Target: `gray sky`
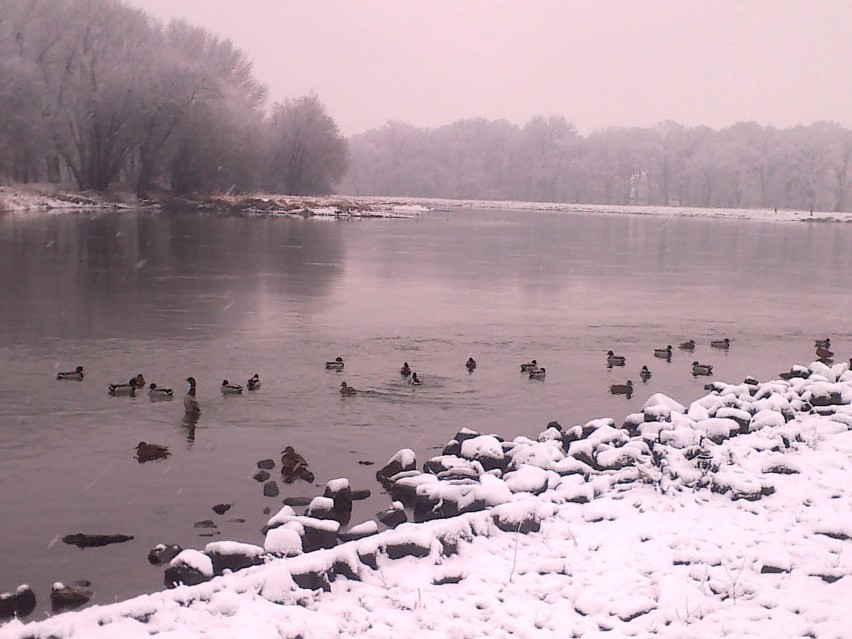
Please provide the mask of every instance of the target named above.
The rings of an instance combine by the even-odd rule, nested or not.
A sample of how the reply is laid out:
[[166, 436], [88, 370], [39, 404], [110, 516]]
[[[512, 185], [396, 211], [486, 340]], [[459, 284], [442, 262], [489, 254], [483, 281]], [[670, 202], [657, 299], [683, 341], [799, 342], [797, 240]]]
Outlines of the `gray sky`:
[[479, 116], [522, 124], [535, 115], [564, 115], [584, 134], [609, 125], [646, 126], [669, 118], [686, 125], [705, 124], [717, 129], [745, 119], [779, 127], [830, 119], [852, 129], [852, 0], [669, 0], [566, 0], [562, 1], [510, 0], [357, 1], [287, 0], [127, 0], [160, 18], [180, 17], [230, 39], [252, 59], [258, 79], [267, 85], [274, 101], [315, 91], [345, 134], [358, 133], [395, 118], [422, 127], [440, 126], [461, 118]]

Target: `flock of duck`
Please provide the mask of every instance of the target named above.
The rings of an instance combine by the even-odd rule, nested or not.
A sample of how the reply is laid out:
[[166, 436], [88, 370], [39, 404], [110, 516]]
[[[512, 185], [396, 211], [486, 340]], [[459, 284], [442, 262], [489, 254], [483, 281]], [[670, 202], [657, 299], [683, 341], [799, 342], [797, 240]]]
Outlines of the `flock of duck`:
[[[113, 396], [135, 397], [137, 392], [145, 388], [145, 380], [141, 372], [126, 383], [109, 384], [108, 393]], [[200, 413], [200, 407], [196, 395], [196, 379], [190, 376], [187, 380], [189, 388], [184, 398], [184, 406], [187, 417], [197, 417]], [[527, 374], [531, 380], [545, 380], [547, 370], [534, 359], [520, 365], [520, 371]], [[817, 359], [829, 364], [833, 363], [834, 354], [831, 350], [830, 338], [814, 340]], [[148, 395], [152, 401], [173, 399], [173, 390], [151, 383], [148, 387]], [[421, 386], [422, 382], [416, 372], [412, 370], [408, 362], [404, 362], [399, 372], [412, 386]], [[84, 377], [84, 368], [78, 365], [74, 371], [61, 372], [56, 375], [58, 380], [82, 381]], [[631, 396], [634, 389], [632, 379], [623, 384], [611, 384], [610, 389], [611, 394]], [[713, 365], [696, 361], [692, 363], [692, 376], [712, 376]], [[225, 379], [220, 386], [223, 395], [241, 395], [245, 387], [239, 384], [234, 384]], [[608, 368], [626, 366], [626, 357], [608, 350], [606, 364]], [[673, 355], [673, 346], [669, 345], [664, 348], [654, 348], [653, 356], [670, 362]], [[339, 356], [325, 363], [326, 370], [342, 372], [345, 366], [343, 358]], [[732, 344], [728, 337], [710, 341], [711, 348], [727, 351]], [[246, 383], [247, 391], [256, 391], [262, 386], [259, 376], [256, 372]], [[342, 380], [339, 391], [342, 397], [355, 396], [358, 391]], [[691, 339], [680, 344], [678, 349], [692, 353], [696, 347], [696, 341]], [[641, 380], [646, 382], [653, 376], [647, 365], [643, 365], [639, 372]], [[475, 359], [469, 356], [465, 366], [470, 374], [478, 367]]]

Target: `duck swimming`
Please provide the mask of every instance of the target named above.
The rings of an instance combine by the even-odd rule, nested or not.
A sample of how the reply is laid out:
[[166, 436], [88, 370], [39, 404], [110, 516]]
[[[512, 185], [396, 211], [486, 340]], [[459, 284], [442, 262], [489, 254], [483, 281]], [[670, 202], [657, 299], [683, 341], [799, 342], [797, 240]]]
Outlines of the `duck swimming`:
[[826, 337], [825, 339], [817, 339], [814, 344], [815, 348], [820, 348], [831, 349], [830, 338]]
[[466, 363], [466, 368], [467, 368], [469, 372], [472, 372], [476, 369], [477, 365], [476, 361], [471, 357], [470, 356]]
[[155, 383], [151, 383], [149, 387], [149, 397], [152, 401], [161, 400], [171, 400], [173, 397], [173, 389], [157, 386]]
[[418, 377], [416, 372], [414, 372], [411, 377], [409, 381], [410, 384], [415, 385], [420, 385], [423, 383], [422, 382]]
[[118, 397], [123, 396], [135, 397], [136, 387], [136, 378], [132, 378], [127, 384], [109, 384], [108, 389], [109, 395]]
[[711, 348], [723, 349], [727, 350], [730, 346], [730, 340], [727, 338], [720, 340], [711, 340]]
[[627, 395], [628, 399], [632, 394], [633, 390], [633, 384], [631, 380], [627, 380], [626, 384], [615, 384], [610, 386], [610, 392], [616, 395], [620, 394]]
[[261, 388], [261, 382], [257, 373], [255, 373], [247, 382], [247, 389], [250, 391], [255, 391]]
[[692, 338], [690, 340], [683, 342], [679, 345], [679, 348], [686, 351], [693, 351], [695, 348], [695, 342]]
[[530, 372], [538, 369], [537, 361], [534, 359], [527, 363], [521, 364], [520, 369], [521, 372]]
[[648, 366], [643, 365], [642, 369], [640, 371], [640, 378], [641, 378], [643, 382], [647, 382], [651, 377], [652, 375], [650, 371], [647, 367]]
[[170, 455], [170, 451], [166, 446], [148, 443], [141, 441], [136, 448], [136, 458], [140, 464], [155, 460], [164, 459]]
[[335, 361], [330, 361], [326, 362], [325, 367], [327, 370], [342, 371], [344, 367], [344, 362], [342, 357], [336, 357]]
[[613, 351], [611, 350], [607, 352], [607, 362], [608, 366], [624, 366], [626, 363], [626, 357], [619, 355], [615, 355]]
[[707, 376], [712, 375], [713, 366], [708, 364], [701, 364], [697, 361], [694, 361], [692, 365], [692, 374], [695, 376], [700, 376], [704, 375]]
[[134, 385], [137, 390], [145, 389], [145, 381], [144, 376], [140, 373], [129, 382]]
[[83, 366], [77, 366], [75, 371], [67, 372], [61, 372], [57, 373], [56, 379], [61, 380], [82, 381], [84, 377]]
[[221, 392], [224, 394], [241, 394], [243, 391], [243, 387], [238, 384], [232, 384], [226, 379], [224, 379], [221, 386]]
[[188, 392], [184, 397], [185, 415], [194, 419], [200, 415], [200, 406], [196, 396], [196, 381], [194, 377], [188, 377], [186, 380], [190, 385]]
[[341, 382], [340, 391], [341, 396], [354, 396], [357, 392], [355, 388], [348, 386], [346, 381]]
[[405, 377], [406, 377], [410, 376], [412, 372], [409, 366], [408, 362], [404, 362], [404, 363], [400, 370], [400, 374]]
[[529, 379], [538, 380], [544, 380], [546, 377], [546, 370], [543, 366], [534, 370], [529, 371]]
[[654, 356], [660, 358], [670, 360], [672, 356], [672, 347], [673, 346], [669, 345], [665, 348], [658, 348], [654, 349]]

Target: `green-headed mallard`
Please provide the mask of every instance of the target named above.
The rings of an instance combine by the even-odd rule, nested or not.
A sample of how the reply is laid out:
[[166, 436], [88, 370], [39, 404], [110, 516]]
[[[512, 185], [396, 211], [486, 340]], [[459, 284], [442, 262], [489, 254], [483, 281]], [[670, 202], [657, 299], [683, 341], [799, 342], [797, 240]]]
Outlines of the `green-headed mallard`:
[[529, 371], [529, 379], [536, 380], [544, 380], [546, 377], [546, 370], [543, 366], [534, 370]]
[[342, 371], [344, 367], [344, 361], [342, 357], [336, 357], [334, 361], [326, 361], [325, 367], [327, 370]]
[[710, 344], [712, 348], [723, 349], [727, 350], [730, 346], [730, 341], [727, 337], [720, 340], [712, 340]]
[[702, 364], [695, 360], [692, 365], [692, 374], [695, 376], [708, 376], [712, 375], [713, 366], [708, 364]]
[[669, 345], [665, 348], [658, 348], [654, 349], [654, 357], [670, 360], [672, 356], [672, 347], [673, 346]]
[[77, 366], [75, 371], [65, 372], [61, 372], [57, 373], [56, 379], [59, 380], [82, 381], [84, 377], [83, 366]]
[[611, 394], [620, 395], [620, 394], [627, 395], [629, 398], [632, 394], [633, 390], [633, 384], [631, 380], [627, 380], [626, 384], [614, 384], [610, 386], [610, 390]]
[[639, 375], [643, 382], [647, 382], [651, 377], [652, 375], [650, 371], [646, 365], [643, 365], [642, 369], [640, 371]]
[[158, 386], [154, 383], [150, 383], [148, 394], [151, 401], [162, 400], [171, 400], [173, 397], [173, 389]]
[[221, 386], [221, 390], [222, 394], [229, 395], [241, 394], [243, 391], [242, 385], [229, 383], [228, 379], [223, 379]]
[[136, 389], [136, 378], [132, 378], [128, 383], [120, 384], [109, 384], [108, 389], [109, 395], [119, 397], [135, 397]]
[[609, 350], [607, 353], [607, 365], [611, 367], [612, 366], [624, 366], [626, 363], [626, 357], [621, 355], [615, 355], [613, 351]]
[[413, 372], [411, 377], [409, 381], [410, 384], [415, 385], [421, 385], [422, 381], [418, 377], [416, 372]]

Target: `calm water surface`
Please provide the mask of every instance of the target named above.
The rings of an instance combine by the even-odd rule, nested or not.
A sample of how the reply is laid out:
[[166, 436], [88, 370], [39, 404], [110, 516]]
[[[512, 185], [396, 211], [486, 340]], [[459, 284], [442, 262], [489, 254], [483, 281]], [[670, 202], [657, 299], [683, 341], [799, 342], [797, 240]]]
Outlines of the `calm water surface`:
[[[89, 579], [99, 604], [161, 588], [163, 569], [147, 565], [147, 551], [159, 542], [200, 548], [212, 538], [262, 543], [263, 507], [279, 508], [283, 496], [314, 496], [329, 479], [344, 476], [374, 496], [357, 504], [352, 524], [366, 520], [390, 503], [373, 477], [376, 469], [401, 447], [412, 447], [422, 464], [462, 427], [513, 437], [537, 435], [552, 418], [568, 426], [601, 416], [620, 420], [657, 391], [687, 403], [704, 394], [704, 379], [689, 374], [693, 358], [714, 364], [717, 379], [737, 381], [749, 374], [764, 379], [813, 357], [813, 338], [830, 335], [839, 357], [852, 355], [849, 321], [852, 284], [852, 226], [767, 223], [685, 218], [469, 210], [426, 214], [414, 219], [351, 221], [214, 217], [195, 214], [123, 213], [0, 217], [0, 592], [28, 581], [40, 599], [35, 618], [44, 614], [51, 582]], [[280, 497], [266, 498], [252, 477], [257, 459], [275, 457], [289, 444], [304, 454], [320, 486], [283, 485]], [[173, 403], [108, 397], [107, 385], [138, 374], [177, 391]], [[133, 534], [132, 542], [86, 551], [62, 544], [60, 537], [75, 532]], [[202, 416], [194, 429], [184, 424], [181, 398], [188, 375], [198, 378]], [[218, 389], [223, 377], [242, 384], [256, 371], [264, 382], [259, 393], [224, 399]], [[133, 450], [141, 439], [169, 446], [173, 455], [165, 461], [138, 465]], [[693, 338], [700, 344], [693, 356], [677, 351], [669, 364], [652, 356], [653, 349]], [[532, 357], [548, 369], [548, 380], [534, 383], [518, 372], [520, 363]], [[609, 395], [608, 386], [631, 378], [638, 388], [631, 400]], [[396, 373], [406, 360], [425, 382], [413, 391]], [[55, 373], [82, 364], [87, 372], [83, 383], [55, 381]], [[610, 348], [628, 357], [626, 368], [606, 369], [605, 354]], [[322, 363], [339, 355], [346, 359], [345, 373], [326, 372]], [[728, 336], [734, 344], [728, 353], [710, 350], [709, 339]], [[343, 379], [363, 392], [343, 400], [337, 390]], [[211, 538], [193, 523], [212, 518], [219, 526]], [[646, 363], [654, 375], [644, 386], [637, 374]], [[234, 505], [223, 517], [210, 508], [221, 501]], [[480, 363], [473, 376], [463, 366], [470, 355]]]

